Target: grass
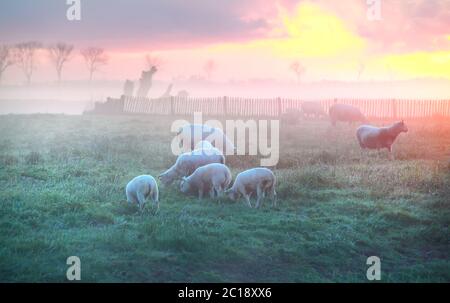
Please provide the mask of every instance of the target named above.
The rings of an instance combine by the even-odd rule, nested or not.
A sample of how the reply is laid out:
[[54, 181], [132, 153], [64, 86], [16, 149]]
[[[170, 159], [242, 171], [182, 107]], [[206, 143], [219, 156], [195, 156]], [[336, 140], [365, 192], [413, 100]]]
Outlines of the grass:
[[[382, 282], [450, 282], [449, 242], [450, 204], [450, 123], [410, 123], [410, 133], [400, 135], [395, 147], [396, 161], [389, 160], [386, 154], [373, 152], [362, 156], [354, 136], [354, 128], [343, 124], [332, 130], [325, 121], [302, 121], [296, 125], [281, 125], [280, 144], [280, 161], [274, 170], [278, 180], [278, 206], [274, 209], [267, 200], [261, 210], [249, 209], [241, 202], [203, 200], [184, 196], [174, 187], [160, 187], [161, 210], [155, 215], [150, 203], [142, 214], [126, 203], [124, 190], [126, 183], [136, 175], [147, 173], [156, 176], [172, 164], [176, 158], [170, 152], [170, 119], [161, 117], [119, 116], [9, 115], [0, 118], [0, 282], [65, 282], [66, 258], [75, 255], [81, 258], [81, 277], [86, 282], [366, 282], [366, 258], [373, 255], [381, 257]], [[257, 156], [235, 156], [226, 158], [234, 174], [260, 163]]]

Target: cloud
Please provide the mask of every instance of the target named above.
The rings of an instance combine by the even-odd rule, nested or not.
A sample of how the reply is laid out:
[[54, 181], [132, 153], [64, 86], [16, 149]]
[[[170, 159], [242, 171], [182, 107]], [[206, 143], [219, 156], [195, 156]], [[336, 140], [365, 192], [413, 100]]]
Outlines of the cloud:
[[[266, 18], [257, 12], [260, 10], [270, 11], [264, 1], [259, 0], [241, 1], [236, 0], [216, 1], [192, 0], [188, 1], [180, 0], [121, 0], [111, 1], [107, 0], [81, 1], [81, 21], [66, 21], [66, 14], [67, 6], [64, 1], [44, 0], [37, 1], [31, 0], [0, 1], [0, 37], [5, 41], [12, 41], [34, 39], [49, 41], [59, 40], [76, 41], [80, 43], [89, 43], [93, 42], [122, 45], [125, 41], [129, 46], [138, 44], [158, 47], [170, 45], [195, 44], [201, 42], [216, 42], [220, 41], [250, 39], [264, 34], [268, 27]], [[252, 7], [258, 8], [253, 14]]]

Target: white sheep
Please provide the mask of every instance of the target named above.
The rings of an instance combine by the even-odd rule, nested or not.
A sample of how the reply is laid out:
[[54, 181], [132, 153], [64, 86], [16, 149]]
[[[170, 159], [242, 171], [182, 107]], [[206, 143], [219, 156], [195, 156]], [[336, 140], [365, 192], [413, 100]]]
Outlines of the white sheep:
[[221, 196], [225, 189], [230, 185], [232, 178], [231, 173], [229, 169], [226, 165], [217, 163], [213, 163], [197, 168], [193, 174], [188, 177], [183, 177], [183, 178], [180, 184], [180, 190], [184, 193], [188, 193], [193, 192], [198, 194], [199, 199], [203, 198], [204, 193], [209, 191], [210, 197], [212, 198]]
[[225, 158], [221, 152], [217, 148], [213, 148], [208, 150], [196, 150], [179, 155], [174, 165], [167, 170], [163, 173], [158, 176], [158, 177], [164, 185], [170, 185], [174, 180], [179, 179], [183, 177], [191, 175], [197, 168], [211, 163], [218, 163], [225, 164]]
[[154, 177], [150, 175], [141, 175], [134, 178], [128, 183], [126, 187], [126, 191], [127, 201], [130, 203], [137, 203], [141, 211], [142, 211], [148, 197], [150, 196], [152, 200], [156, 205], [159, 210], [159, 195], [158, 186], [156, 181]]
[[268, 193], [272, 200], [273, 206], [276, 206], [276, 193], [275, 188], [276, 182], [276, 178], [272, 171], [266, 168], [255, 168], [244, 171], [238, 174], [234, 183], [232, 187], [225, 192], [229, 198], [235, 201], [242, 196], [244, 197], [249, 207], [252, 207], [250, 200], [251, 195], [256, 193], [257, 198], [255, 208], [259, 208], [261, 199], [264, 198], [265, 194]]
[[233, 143], [229, 139], [223, 132], [222, 129], [200, 124], [187, 124], [179, 129], [177, 134], [179, 142], [182, 142], [184, 148], [190, 150], [194, 149], [195, 146], [198, 142], [203, 141], [215, 142], [215, 146], [221, 150], [225, 154], [234, 153], [235, 148]]

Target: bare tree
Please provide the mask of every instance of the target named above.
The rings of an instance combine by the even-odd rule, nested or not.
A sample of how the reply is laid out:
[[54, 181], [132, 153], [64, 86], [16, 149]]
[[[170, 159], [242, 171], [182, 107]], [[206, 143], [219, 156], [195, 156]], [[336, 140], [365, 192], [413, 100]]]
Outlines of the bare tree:
[[8, 45], [0, 45], [0, 85], [3, 73], [7, 68], [13, 64], [14, 64], [14, 56], [12, 47]]
[[71, 54], [75, 46], [61, 42], [57, 43], [57, 44], [49, 46], [48, 49], [49, 55], [55, 67], [57, 74], [58, 82], [62, 81], [61, 80], [62, 70], [64, 65], [67, 61], [71, 59]]
[[33, 41], [29, 41], [31, 42], [26, 42], [17, 44], [15, 50], [15, 60], [20, 68], [21, 68], [26, 78], [26, 82], [28, 85], [31, 83], [31, 79], [35, 66], [35, 55], [36, 51], [42, 47], [41, 43]]
[[210, 59], [210, 60], [207, 61], [203, 67], [203, 69], [206, 74], [208, 80], [210, 80], [213, 73], [216, 69], [217, 67], [215, 61]]
[[297, 82], [300, 83], [302, 75], [306, 72], [306, 68], [300, 63], [297, 61], [293, 62], [292, 62], [289, 68], [295, 74], [297, 78]]
[[358, 70], [357, 76], [357, 80], [359, 81], [362, 75], [365, 70], [365, 64], [361, 62], [359, 65]]
[[157, 56], [150, 53], [148, 53], [147, 55], [146, 53], [145, 59], [147, 64], [147, 68], [150, 70], [153, 67], [160, 69], [163, 64], [163, 59]]
[[105, 65], [108, 63], [108, 58], [103, 49], [94, 47], [90, 47], [80, 51], [80, 52], [84, 59], [86, 64], [86, 66], [89, 72], [89, 80], [92, 81], [93, 75], [95, 72], [99, 70], [100, 66]]

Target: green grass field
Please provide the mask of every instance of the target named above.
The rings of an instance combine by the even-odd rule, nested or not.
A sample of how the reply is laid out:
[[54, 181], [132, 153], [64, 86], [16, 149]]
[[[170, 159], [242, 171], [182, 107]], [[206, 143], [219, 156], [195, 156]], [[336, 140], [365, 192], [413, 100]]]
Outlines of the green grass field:
[[[160, 211], [155, 215], [150, 202], [143, 213], [126, 203], [124, 190], [126, 183], [136, 175], [147, 173], [156, 176], [170, 166], [176, 158], [169, 150], [173, 135], [170, 131], [171, 119], [166, 117], [118, 116], [9, 115], [0, 117], [0, 282], [66, 282], [66, 258], [73, 255], [81, 258], [81, 280], [88, 282], [366, 282], [366, 259], [373, 255], [381, 257], [381, 282], [450, 282], [450, 167], [450, 123], [410, 123], [408, 134], [401, 134], [394, 148], [396, 160], [389, 160], [386, 154], [373, 152], [362, 156], [354, 135], [355, 127], [341, 125], [332, 130], [326, 121], [303, 121], [297, 125], [281, 125], [280, 144], [280, 161], [274, 171], [278, 179], [278, 206], [274, 209], [267, 200], [259, 210], [247, 208], [243, 202], [203, 200], [182, 195], [175, 187], [165, 188], [160, 186]], [[260, 164], [257, 156], [228, 156], [227, 161], [235, 177], [239, 171]]]

